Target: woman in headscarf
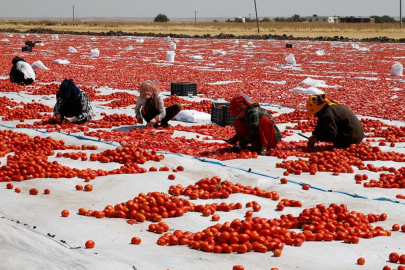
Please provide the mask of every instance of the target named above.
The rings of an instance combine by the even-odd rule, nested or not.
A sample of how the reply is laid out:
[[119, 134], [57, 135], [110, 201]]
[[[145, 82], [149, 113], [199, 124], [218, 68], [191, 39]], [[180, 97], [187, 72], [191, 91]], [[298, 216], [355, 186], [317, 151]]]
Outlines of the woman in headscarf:
[[31, 65], [26, 62], [23, 58], [17, 56], [12, 59], [12, 67], [10, 73], [9, 72], [10, 81], [14, 83], [21, 84], [27, 84], [25, 85], [32, 84], [35, 80], [36, 76], [35, 72], [31, 66]]
[[357, 144], [361, 142], [364, 137], [364, 131], [361, 123], [354, 113], [344, 105], [334, 100], [327, 99], [324, 94], [322, 95], [311, 95], [307, 102], [307, 113], [309, 117], [313, 115], [318, 118], [317, 120], [317, 124], [314, 131], [309, 139], [308, 144], [309, 147], [314, 147], [315, 143], [319, 141], [328, 142], [332, 142], [336, 148], [346, 148], [353, 144]]
[[228, 143], [235, 145], [236, 149], [241, 148], [246, 148], [250, 143], [252, 150], [257, 152], [261, 155], [265, 155], [270, 148], [276, 148], [277, 143], [281, 141], [281, 134], [270, 113], [259, 107], [259, 104], [251, 100], [247, 95], [240, 93], [231, 99], [230, 104], [230, 112], [231, 116], [239, 116], [234, 122], [234, 127], [236, 131], [235, 136], [227, 140]]
[[56, 118], [59, 122], [62, 121], [66, 123], [73, 123], [80, 124], [92, 119], [93, 115], [92, 108], [89, 102], [88, 95], [83, 91], [77, 87], [74, 83], [72, 79], [65, 79], [61, 84], [59, 89], [56, 95], [57, 100], [56, 104], [54, 108], [54, 114]]
[[181, 111], [181, 107], [179, 104], [175, 104], [169, 107], [165, 108], [164, 105], [163, 98], [159, 95], [160, 91], [159, 86], [155, 82], [151, 81], [144, 81], [140, 86], [140, 96], [138, 97], [135, 109], [136, 118], [138, 123], [143, 124], [143, 118], [147, 123], [147, 127], [158, 127], [160, 122], [160, 126], [164, 128], [171, 127], [167, 122], [174, 117]]

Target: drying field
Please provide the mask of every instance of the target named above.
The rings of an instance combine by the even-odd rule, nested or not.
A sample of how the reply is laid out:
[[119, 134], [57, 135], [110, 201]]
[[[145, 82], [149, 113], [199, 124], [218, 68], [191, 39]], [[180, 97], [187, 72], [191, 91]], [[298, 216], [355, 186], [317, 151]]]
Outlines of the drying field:
[[[0, 269], [233, 269], [237, 264], [249, 269], [382, 269], [401, 268], [401, 264], [389, 262], [390, 253], [404, 254], [405, 220], [403, 213], [405, 205], [405, 142], [404, 79], [390, 74], [393, 64], [404, 59], [405, 46], [397, 43], [365, 43], [275, 40], [202, 39], [155, 37], [27, 34], [0, 33], [0, 114], [2, 118], [0, 138]], [[283, 141], [263, 157], [249, 151], [234, 154], [223, 140], [233, 135], [233, 128], [208, 123], [213, 104], [226, 101], [239, 92], [246, 93], [271, 112], [282, 133]], [[304, 107], [307, 96], [295, 92], [315, 87], [350, 107], [360, 118], [366, 132], [364, 142], [346, 149], [333, 149], [326, 144], [319, 144], [314, 152], [309, 152], [300, 133], [309, 136], [317, 120], [307, 117]], [[172, 121], [173, 129], [150, 129], [136, 122], [134, 112], [139, 86], [144, 80], [156, 80], [162, 89], [166, 106], [180, 102], [185, 116]], [[70, 77], [89, 95], [94, 113], [94, 119], [80, 126], [71, 124], [53, 125], [49, 123], [60, 81]], [[7, 78], [12, 58], [18, 54], [31, 64], [41, 61], [43, 69], [36, 69], [37, 81], [27, 87], [11, 84]], [[171, 82], [196, 82], [198, 87], [198, 96], [170, 96]], [[26, 40], [41, 41], [31, 52], [20, 52]], [[168, 50], [175, 51], [174, 62], [167, 61]], [[284, 59], [292, 54], [297, 62], [293, 66]], [[94, 248], [85, 248], [88, 240], [94, 241]], [[360, 257], [365, 259], [365, 266], [356, 263]], [[192, 121], [186, 115], [200, 115]], [[99, 56], [90, 56], [96, 48]]]

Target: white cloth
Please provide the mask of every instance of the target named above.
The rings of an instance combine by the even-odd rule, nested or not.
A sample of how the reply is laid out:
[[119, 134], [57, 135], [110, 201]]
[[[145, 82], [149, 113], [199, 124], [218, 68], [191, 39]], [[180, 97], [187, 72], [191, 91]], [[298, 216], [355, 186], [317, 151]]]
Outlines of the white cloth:
[[22, 72], [24, 73], [24, 79], [33, 79], [35, 81], [36, 76], [34, 71], [30, 64], [24, 61], [18, 61], [16, 65], [16, 68]]

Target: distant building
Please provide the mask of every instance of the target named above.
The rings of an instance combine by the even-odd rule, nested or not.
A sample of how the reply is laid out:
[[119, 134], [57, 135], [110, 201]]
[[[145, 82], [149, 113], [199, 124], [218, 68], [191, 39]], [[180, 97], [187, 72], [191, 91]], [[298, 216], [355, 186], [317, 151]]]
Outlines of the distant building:
[[240, 22], [245, 23], [245, 17], [236, 17], [235, 20], [235, 22]]
[[339, 19], [340, 23], [371, 23], [371, 24], [375, 23], [375, 22], [374, 18], [366, 17], [357, 17], [351, 16], [349, 17], [340, 17]]
[[308, 17], [307, 20], [308, 22], [321, 23], [339, 23], [339, 17], [335, 16], [321, 16], [313, 15], [312, 17]]

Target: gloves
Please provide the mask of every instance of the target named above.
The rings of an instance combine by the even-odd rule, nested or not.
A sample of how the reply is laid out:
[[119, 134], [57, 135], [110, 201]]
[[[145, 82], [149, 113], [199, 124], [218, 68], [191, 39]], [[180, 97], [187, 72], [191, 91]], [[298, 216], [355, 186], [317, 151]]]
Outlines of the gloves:
[[239, 145], [240, 147], [244, 149], [245, 147], [246, 149], [246, 146], [250, 143], [248, 141], [244, 140], [240, 142]]
[[236, 134], [235, 136], [224, 141], [232, 145], [235, 145], [237, 143], [238, 139], [238, 138]]
[[136, 119], [139, 124], [143, 124], [143, 117], [142, 119], [141, 115], [137, 115], [136, 118]]
[[147, 125], [147, 128], [153, 128], [154, 126], [157, 122], [158, 121], [154, 118], [152, 119], [151, 119]]

